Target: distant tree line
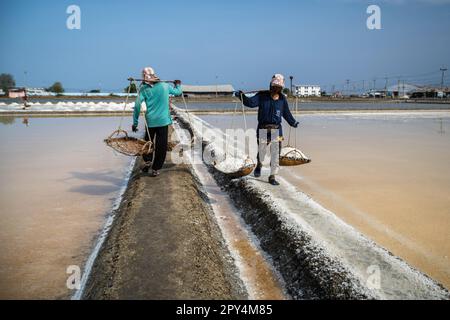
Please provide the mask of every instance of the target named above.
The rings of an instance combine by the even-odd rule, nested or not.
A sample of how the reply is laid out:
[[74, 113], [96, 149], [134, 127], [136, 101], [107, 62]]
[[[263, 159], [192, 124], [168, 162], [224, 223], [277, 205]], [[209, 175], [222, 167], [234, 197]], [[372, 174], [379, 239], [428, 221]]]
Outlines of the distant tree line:
[[53, 85], [48, 88], [47, 87], [47, 91], [52, 92], [58, 94], [60, 94], [64, 92], [65, 91], [63, 87], [61, 82], [55, 82]]
[[[1, 74], [0, 75], [0, 88], [6, 96], [7, 92], [8, 93], [9, 89], [14, 88], [16, 85], [14, 78], [11, 74], [3, 73]], [[64, 92], [65, 91], [63, 86], [61, 82], [55, 82], [49, 87], [45, 89], [46, 91], [51, 92], [58, 94], [60, 94]]]
[[15, 87], [16, 84], [14, 79], [12, 75], [11, 74], [7, 74], [3, 73], [1, 74], [0, 75], [0, 89], [2, 89], [4, 94], [7, 94], [9, 88]]

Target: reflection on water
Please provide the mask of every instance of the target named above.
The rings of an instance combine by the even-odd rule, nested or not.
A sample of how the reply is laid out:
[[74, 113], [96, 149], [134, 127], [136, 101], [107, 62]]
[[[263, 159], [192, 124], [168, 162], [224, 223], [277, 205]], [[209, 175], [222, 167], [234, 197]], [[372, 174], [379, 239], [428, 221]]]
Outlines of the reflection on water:
[[27, 117], [16, 122], [14, 117], [0, 117], [0, 207], [0, 298], [67, 298], [73, 293], [66, 288], [66, 268], [71, 265], [77, 265], [82, 268], [85, 260], [112, 204], [112, 200], [116, 197], [122, 184], [130, 158], [115, 154], [103, 144], [103, 139], [116, 128], [119, 120], [113, 117], [71, 118], [32, 118], [33, 126]]
[[0, 123], [5, 125], [9, 125], [14, 123], [15, 121], [15, 117], [13, 116], [0, 116]]
[[445, 133], [444, 126], [444, 122], [442, 118], [441, 117], [438, 121], [439, 125], [439, 128], [437, 132], [440, 134], [444, 135]]
[[[291, 132], [296, 135], [299, 148], [312, 158], [312, 163], [295, 167], [281, 167], [280, 174], [283, 178], [303, 191], [344, 220], [358, 229], [380, 244], [450, 288], [450, 141], [449, 136], [450, 112], [432, 113], [411, 113], [367, 115], [355, 113], [351, 115], [334, 114], [318, 115], [300, 115], [300, 128]], [[224, 129], [231, 128], [231, 116], [215, 115], [201, 115], [200, 117], [214, 126]], [[256, 127], [256, 116], [248, 116], [249, 127]], [[244, 127], [241, 117], [234, 120], [236, 127]], [[288, 126], [285, 122], [284, 130], [286, 137], [289, 131]]]

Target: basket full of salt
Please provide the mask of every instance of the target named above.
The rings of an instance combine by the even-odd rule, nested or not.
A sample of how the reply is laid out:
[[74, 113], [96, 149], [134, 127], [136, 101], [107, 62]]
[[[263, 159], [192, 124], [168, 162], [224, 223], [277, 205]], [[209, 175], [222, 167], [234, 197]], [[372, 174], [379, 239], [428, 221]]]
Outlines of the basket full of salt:
[[215, 163], [214, 166], [217, 170], [225, 174], [229, 177], [235, 179], [233, 178], [238, 178], [243, 177], [248, 175], [254, 170], [255, 164], [252, 159], [248, 157], [244, 160], [236, 158], [231, 157], [227, 157], [223, 160]]
[[306, 164], [311, 162], [311, 159], [306, 156], [303, 152], [296, 148], [290, 147], [285, 147], [281, 149], [279, 163], [282, 166], [294, 166], [299, 165]]

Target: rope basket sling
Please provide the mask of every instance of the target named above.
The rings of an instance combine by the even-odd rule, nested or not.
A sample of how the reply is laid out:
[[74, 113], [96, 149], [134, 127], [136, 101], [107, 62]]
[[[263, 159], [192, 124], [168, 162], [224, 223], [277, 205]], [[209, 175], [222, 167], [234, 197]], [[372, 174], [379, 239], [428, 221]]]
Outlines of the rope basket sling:
[[[280, 153], [279, 162], [280, 166], [295, 166], [310, 163], [311, 159], [307, 157], [304, 153], [297, 149], [297, 136], [296, 131], [294, 137], [295, 141], [294, 142], [295, 148], [291, 146], [290, 145], [291, 128], [289, 128], [289, 134], [288, 143], [286, 147], [285, 148], [289, 148], [293, 149], [283, 154], [282, 152], [284, 148], [283, 148]], [[298, 98], [296, 98], [295, 105], [295, 113], [297, 113], [298, 109]]]
[[112, 133], [109, 137], [104, 140], [107, 145], [112, 148], [116, 151], [122, 154], [129, 156], [141, 156], [152, 152], [152, 145], [151, 141], [147, 141], [133, 137], [128, 136], [128, 134], [125, 130], [119, 129]]
[[[250, 174], [254, 169], [256, 165], [254, 161], [251, 159], [249, 155], [246, 156], [248, 157], [244, 160], [244, 164], [237, 170], [233, 172], [223, 172], [215, 166], [217, 170], [218, 170], [225, 174], [229, 177], [235, 179], [233, 178], [238, 178], [246, 176]], [[243, 117], [244, 121], [245, 131], [247, 131], [247, 125], [245, 111], [245, 107], [244, 107], [242, 95], [241, 96], [241, 104]], [[234, 117], [236, 113], [238, 104], [236, 103], [232, 118], [232, 129], [234, 129]]]
[[[125, 109], [127, 105], [129, 98], [132, 83], [135, 83], [134, 80], [130, 80], [128, 91], [124, 105], [122, 115], [118, 129], [113, 132], [109, 137], [104, 140], [107, 146], [122, 154], [129, 156], [141, 156], [145, 154], [151, 153], [153, 150], [153, 145], [151, 141], [148, 141], [134, 137], [129, 136], [127, 132], [122, 129], [122, 123], [125, 113]], [[147, 135], [150, 136], [148, 130], [147, 121], [146, 123], [145, 112], [144, 117], [145, 126], [147, 131]], [[138, 97], [140, 88], [135, 84], [137, 91]]]

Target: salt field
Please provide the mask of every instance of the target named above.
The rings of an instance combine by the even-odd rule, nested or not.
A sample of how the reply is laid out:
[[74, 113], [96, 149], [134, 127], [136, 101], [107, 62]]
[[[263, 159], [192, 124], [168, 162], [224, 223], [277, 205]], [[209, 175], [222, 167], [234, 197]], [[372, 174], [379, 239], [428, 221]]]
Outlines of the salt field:
[[[297, 114], [301, 127], [295, 131], [284, 124], [285, 146], [300, 148], [313, 162], [302, 166], [282, 167], [279, 174], [280, 188], [267, 185], [268, 165], [263, 170], [261, 178], [249, 177], [232, 181], [226, 189], [221, 189], [220, 179], [216, 183], [199, 157], [198, 150], [188, 162], [206, 195], [239, 272], [234, 274], [241, 279], [250, 298], [276, 298], [312, 299], [328, 297], [322, 290], [336, 293], [329, 297], [393, 299], [447, 298], [448, 294], [416, 269], [428, 275], [448, 288], [450, 284], [449, 243], [450, 209], [450, 142], [449, 138], [450, 111], [390, 111], [322, 113]], [[109, 230], [104, 226], [114, 225], [111, 212], [118, 204], [134, 162], [106, 147], [102, 140], [116, 128], [120, 120], [117, 116], [89, 117], [39, 117], [2, 115], [0, 119], [1, 153], [0, 220], [1, 259], [0, 270], [0, 296], [7, 298], [82, 298], [82, 291], [69, 290], [66, 284], [68, 277], [67, 268], [80, 267], [84, 282]], [[304, 267], [287, 253], [276, 256], [285, 245], [304, 234], [312, 239], [310, 244], [305, 244], [300, 249], [309, 251], [315, 264], [324, 266], [310, 269], [316, 279], [327, 279], [331, 275], [333, 289], [325, 289], [289, 278], [299, 273], [282, 266]], [[241, 129], [245, 126], [242, 116], [216, 113], [187, 116], [181, 112], [199, 137], [202, 126], [215, 132], [232, 128]], [[273, 226], [251, 223], [273, 213], [294, 236], [283, 241], [265, 238]], [[365, 284], [368, 280], [367, 272], [373, 265], [381, 267], [382, 289], [371, 290]], [[228, 159], [216, 167], [223, 172], [233, 171], [234, 159]], [[256, 115], [247, 114], [247, 128], [256, 128]], [[239, 150], [233, 154], [242, 163], [247, 151]], [[73, 112], [73, 105], [58, 106], [63, 111]], [[100, 103], [89, 107], [93, 111], [107, 107]], [[97, 267], [94, 278], [98, 280], [103, 271]], [[121, 107], [117, 104], [106, 110], [114, 112]], [[249, 192], [251, 200], [240, 198]], [[255, 264], [259, 265], [257, 274], [252, 269]], [[255, 139], [248, 139], [250, 144], [255, 145]], [[262, 202], [265, 209], [259, 212]]]
[[[0, 113], [42, 113], [59, 112], [66, 113], [95, 112], [122, 112], [124, 108], [124, 99], [93, 100], [89, 101], [77, 99], [71, 99], [66, 98], [58, 100], [38, 99], [31, 99], [29, 106], [25, 111], [23, 108], [23, 104], [20, 100], [6, 99], [0, 99]], [[450, 110], [450, 104], [428, 103], [400, 102], [384, 102], [374, 101], [369, 99], [367, 102], [300, 102], [302, 111], [306, 111], [310, 112], [319, 111], [350, 110]], [[233, 112], [236, 107], [236, 102], [199, 102], [187, 100], [187, 110], [204, 112], [213, 111], [219, 112], [223, 111], [228, 112]], [[135, 97], [131, 97], [125, 109], [127, 113], [132, 112]], [[236, 110], [240, 111], [240, 105], [239, 103]], [[248, 109], [249, 112], [257, 110]]]
[[[319, 110], [323, 111], [344, 110], [421, 110], [446, 110], [450, 109], [450, 105], [448, 104], [431, 103], [423, 104], [425, 103], [403, 102], [380, 102], [376, 100], [367, 99], [367, 102], [303, 102], [300, 98], [299, 102], [303, 111], [315, 111]], [[217, 111], [221, 110], [226, 111], [233, 111], [237, 105], [232, 102], [218, 102], [214, 103], [206, 102], [192, 102], [188, 101], [187, 106], [189, 110], [202, 111]], [[237, 110], [239, 111], [241, 107], [239, 102]], [[247, 109], [247, 111], [254, 111], [257, 109]]]
[[[301, 191], [338, 217], [413, 266], [429, 275], [446, 286], [450, 288], [450, 240], [449, 236], [450, 224], [450, 143], [450, 112], [381, 112], [365, 113], [351, 112], [340, 114], [306, 114], [299, 116], [300, 129], [291, 131], [290, 145], [296, 141], [299, 148], [312, 159], [312, 163], [296, 167], [281, 167], [279, 181], [291, 191], [279, 196], [288, 203], [296, 191]], [[201, 114], [200, 118], [214, 127], [225, 129], [231, 128], [231, 116]], [[256, 117], [249, 115], [247, 119], [249, 128], [256, 128]], [[234, 119], [235, 127], [243, 127], [242, 116]], [[290, 130], [286, 123], [284, 129], [286, 145]], [[268, 174], [266, 169], [261, 180], [266, 179]], [[317, 225], [315, 230], [320, 230], [321, 226]]]
[[82, 272], [84, 265], [121, 190], [124, 186], [131, 159], [115, 153], [103, 144], [103, 139], [117, 127], [119, 119], [114, 117], [52, 118], [18, 117], [0, 116], [0, 204], [0, 298], [48, 299], [57, 298], [69, 298], [74, 292], [66, 287], [66, 281], [69, 276], [66, 272], [69, 266], [78, 266]]

